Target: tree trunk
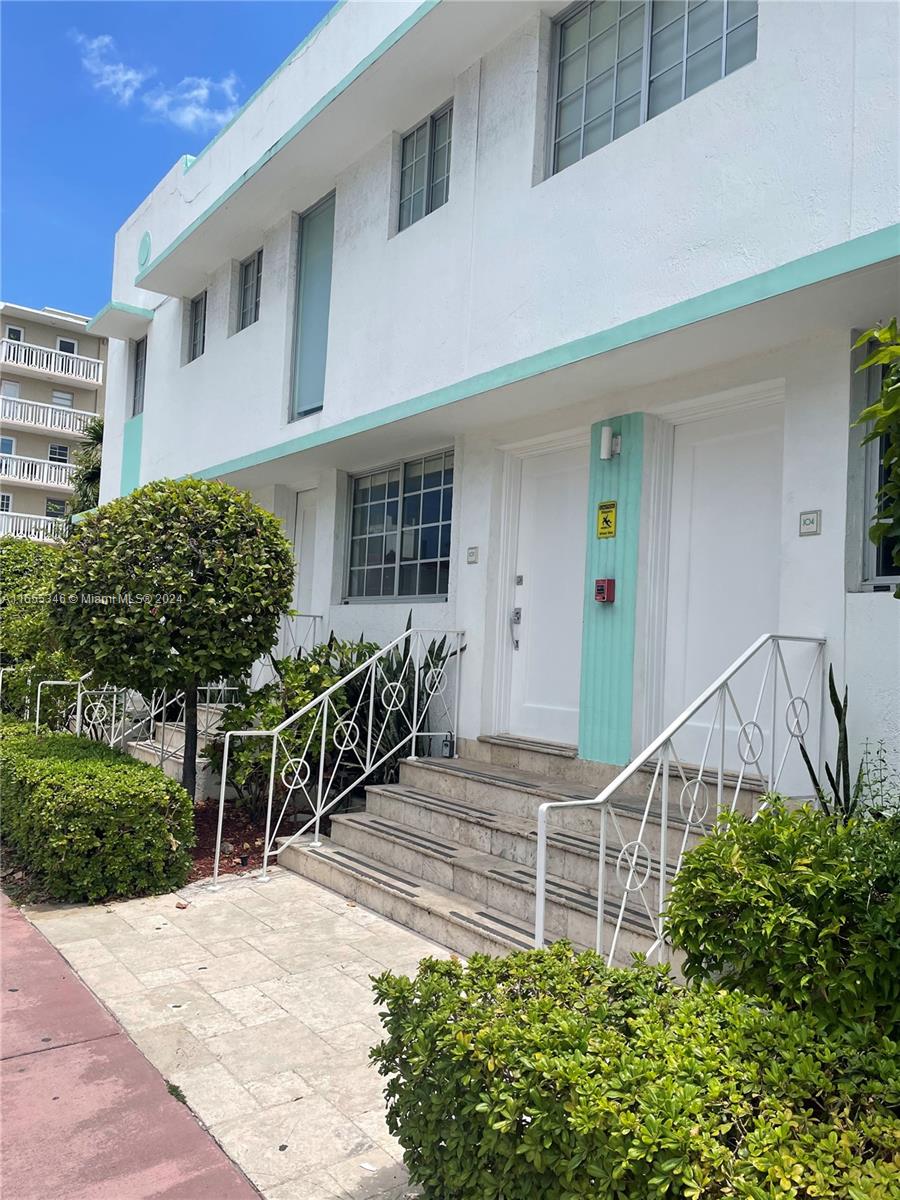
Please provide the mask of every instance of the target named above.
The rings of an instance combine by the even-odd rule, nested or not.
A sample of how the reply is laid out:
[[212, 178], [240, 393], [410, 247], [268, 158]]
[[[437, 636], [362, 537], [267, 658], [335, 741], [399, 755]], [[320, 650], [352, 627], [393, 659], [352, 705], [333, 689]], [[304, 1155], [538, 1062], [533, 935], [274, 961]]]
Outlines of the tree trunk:
[[185, 730], [182, 784], [192, 799], [195, 799], [196, 779], [197, 733], [197, 686], [196, 681], [192, 681], [184, 690], [184, 716]]

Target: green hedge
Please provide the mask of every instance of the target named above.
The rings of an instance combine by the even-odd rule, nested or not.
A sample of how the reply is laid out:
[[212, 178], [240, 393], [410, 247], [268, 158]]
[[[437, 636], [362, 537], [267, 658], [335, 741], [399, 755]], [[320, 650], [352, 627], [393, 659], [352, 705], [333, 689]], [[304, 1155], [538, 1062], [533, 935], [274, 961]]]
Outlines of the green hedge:
[[374, 983], [388, 1037], [371, 1054], [388, 1083], [388, 1124], [401, 1143], [412, 1179], [436, 1200], [722, 1200], [736, 1196], [753, 1200], [895, 1200], [900, 1193], [900, 1069], [897, 1045], [857, 1026], [828, 1034], [812, 1017], [732, 991], [680, 987], [663, 968], [607, 969], [598, 956], [558, 944], [548, 950], [519, 953], [500, 960], [474, 956], [468, 963], [424, 961], [415, 980], [385, 974]]
[[666, 907], [670, 940], [685, 954], [684, 973], [691, 980], [709, 979], [810, 1010], [828, 1022], [874, 1021], [890, 1036], [900, 1036], [900, 821], [896, 817], [857, 819], [845, 824], [810, 807], [789, 811], [777, 800], [752, 822], [738, 815], [725, 818], [714, 833], [686, 856]]
[[3, 802], [3, 836], [54, 898], [73, 901], [92, 901], [164, 891], [184, 884], [190, 865], [189, 847], [193, 844], [193, 806], [185, 790], [161, 771], [89, 740], [65, 734], [35, 734], [26, 726], [6, 724], [0, 727], [0, 786]]

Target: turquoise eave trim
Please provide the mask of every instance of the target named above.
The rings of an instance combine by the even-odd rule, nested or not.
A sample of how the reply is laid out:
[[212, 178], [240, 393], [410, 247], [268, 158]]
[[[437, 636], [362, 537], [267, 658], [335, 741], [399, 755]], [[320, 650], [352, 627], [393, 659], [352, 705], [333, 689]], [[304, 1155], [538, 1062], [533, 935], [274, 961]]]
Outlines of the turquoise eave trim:
[[140, 483], [143, 413], [126, 420], [123, 429], [123, 440], [120, 476], [120, 496], [126, 496], [136, 489]]
[[135, 316], [148, 321], [152, 321], [154, 317], [154, 310], [115, 301], [110, 301], [86, 324], [86, 331], [90, 331], [105, 315], [111, 312], [120, 312]]
[[336, 0], [333, 5], [313, 28], [274, 71], [252, 94], [236, 113], [196, 155], [184, 154], [183, 159], [183, 168], [185, 173], [191, 169], [195, 163], [207, 153], [246, 111], [249, 107], [300, 54], [303, 50], [331, 21], [349, 0]]
[[199, 477], [213, 477], [260, 465], [283, 457], [364, 432], [489, 391], [701, 321], [859, 269], [881, 263], [900, 254], [900, 224], [895, 224], [701, 295], [613, 327], [499, 367], [436, 390], [224, 462], [192, 472]]
[[135, 277], [135, 285], [141, 286], [144, 279], [205, 221], [227, 201], [357, 79], [439, 4], [442, 0], [425, 0], [422, 4], [388, 35], [379, 45], [364, 58], [314, 105], [253, 164], [244, 172], [164, 250]]
[[[597, 423], [592, 428], [588, 504], [588, 523], [582, 648], [579, 753], [582, 758], [615, 765], [626, 765], [632, 756], [633, 675], [644, 440], [644, 414], [636, 413]], [[617, 501], [617, 529], [615, 538], [599, 539], [596, 533], [597, 504], [612, 500]], [[609, 460], [599, 459], [601, 427], [607, 424], [622, 437], [622, 452]], [[598, 604], [594, 598], [594, 581], [599, 578], [615, 578], [616, 594], [613, 604]]]

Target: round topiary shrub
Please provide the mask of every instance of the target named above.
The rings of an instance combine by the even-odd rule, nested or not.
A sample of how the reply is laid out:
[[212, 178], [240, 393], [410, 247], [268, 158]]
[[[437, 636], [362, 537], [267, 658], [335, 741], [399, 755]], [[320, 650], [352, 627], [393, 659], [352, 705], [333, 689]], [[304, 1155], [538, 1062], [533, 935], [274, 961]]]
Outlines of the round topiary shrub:
[[829, 1032], [810, 1016], [733, 991], [679, 986], [665, 968], [608, 969], [597, 955], [558, 944], [549, 949], [514, 954], [500, 960], [474, 956], [469, 962], [424, 960], [415, 979], [384, 974], [374, 982], [387, 1037], [371, 1053], [387, 1083], [388, 1125], [401, 1144], [412, 1179], [436, 1200], [768, 1200], [896, 1200], [900, 1187], [899, 1073], [897, 1044], [858, 1027]]
[[685, 857], [667, 905], [667, 925], [671, 942], [684, 953], [684, 973], [689, 980], [709, 979], [813, 1011], [819, 1018], [831, 1022], [873, 1021], [892, 1036], [900, 1035], [900, 821], [897, 817], [856, 819], [846, 823], [809, 807], [791, 810], [775, 799], [753, 822], [737, 814], [724, 818], [714, 832]]

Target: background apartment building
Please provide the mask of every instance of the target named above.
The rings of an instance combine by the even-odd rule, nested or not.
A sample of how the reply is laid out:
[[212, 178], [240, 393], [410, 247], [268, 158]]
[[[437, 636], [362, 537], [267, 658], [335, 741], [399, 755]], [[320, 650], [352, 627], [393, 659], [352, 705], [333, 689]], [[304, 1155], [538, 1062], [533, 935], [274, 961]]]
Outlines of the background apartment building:
[[51, 308], [40, 310], [0, 301], [0, 533], [42, 540], [55, 538], [70, 506], [75, 453], [92, 418], [104, 412], [104, 385], [107, 339], [86, 333], [87, 317]]

